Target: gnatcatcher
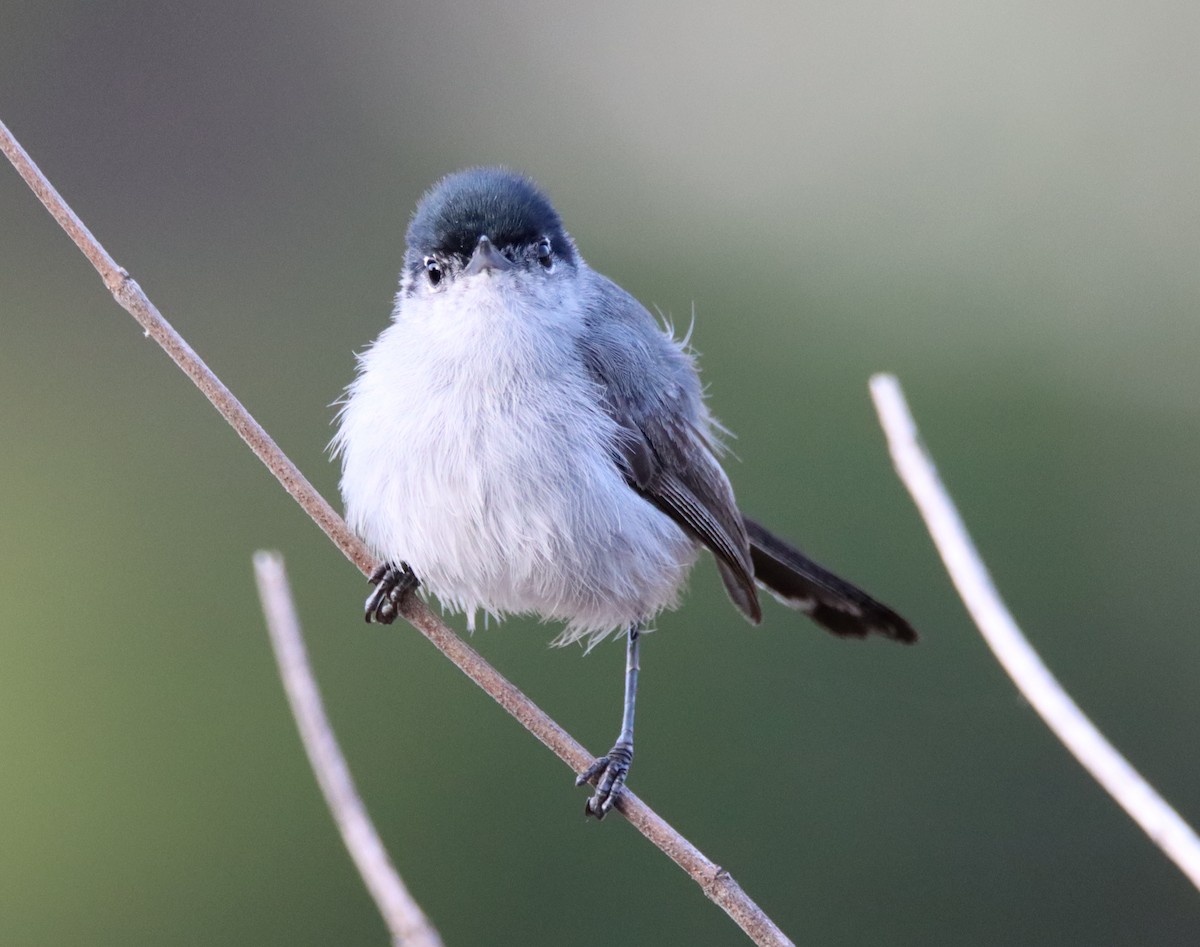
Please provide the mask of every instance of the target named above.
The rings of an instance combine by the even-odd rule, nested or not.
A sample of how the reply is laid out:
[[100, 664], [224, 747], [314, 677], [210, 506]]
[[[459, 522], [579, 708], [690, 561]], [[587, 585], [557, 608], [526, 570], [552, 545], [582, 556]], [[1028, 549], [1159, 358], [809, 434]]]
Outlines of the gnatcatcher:
[[721, 431], [706, 407], [693, 357], [630, 294], [586, 265], [549, 201], [529, 179], [501, 168], [478, 168], [446, 176], [423, 197], [412, 217], [392, 322], [359, 358], [358, 375], [347, 390], [333, 446], [342, 463], [341, 487], [348, 522], [381, 559], [365, 609], [367, 621], [393, 622], [402, 598], [421, 584], [447, 607], [468, 613], [530, 613], [567, 623], [556, 644], [587, 639], [590, 646], [617, 629], [627, 634], [625, 694], [621, 731], [613, 748], [578, 777], [577, 784], [596, 782], [585, 811], [601, 819], [619, 798], [631, 763], [640, 630], [661, 610], [673, 607], [702, 546], [713, 554], [730, 599], [752, 624], [761, 621], [758, 585], [836, 635], [917, 640], [907, 621], [741, 514], [719, 460]]

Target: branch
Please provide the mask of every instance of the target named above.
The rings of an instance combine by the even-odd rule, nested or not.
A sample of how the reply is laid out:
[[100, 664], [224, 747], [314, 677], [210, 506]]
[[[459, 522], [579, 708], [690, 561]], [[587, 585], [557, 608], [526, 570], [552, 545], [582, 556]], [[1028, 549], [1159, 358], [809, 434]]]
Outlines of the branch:
[[1200, 841], [1193, 830], [1120, 754], [1082, 712], [1042, 662], [1003, 603], [919, 435], [896, 377], [881, 373], [871, 378], [870, 388], [897, 472], [915, 501], [952, 580], [983, 637], [1017, 687], [1063, 744], [1180, 870], [1200, 890]]
[[[311, 518], [365, 576], [377, 566], [374, 557], [255, 420], [148, 299], [135, 281], [114, 261], [65, 202], [1, 121], [0, 148], [34, 193], [96, 269], [111, 293], [196, 385]], [[580, 744], [463, 641], [416, 596], [406, 596], [399, 613], [513, 717], [576, 773], [584, 771], [594, 759]], [[757, 945], [791, 945], [790, 941], [725, 870], [716, 865], [626, 788], [616, 806], [631, 824], [682, 869], [733, 919]]]
[[278, 554], [261, 551], [254, 555], [255, 577], [274, 652], [290, 706], [311, 765], [346, 846], [391, 933], [395, 947], [442, 947], [442, 940], [407, 889], [392, 864], [360, 798], [325, 711], [308, 660], [282, 557]]

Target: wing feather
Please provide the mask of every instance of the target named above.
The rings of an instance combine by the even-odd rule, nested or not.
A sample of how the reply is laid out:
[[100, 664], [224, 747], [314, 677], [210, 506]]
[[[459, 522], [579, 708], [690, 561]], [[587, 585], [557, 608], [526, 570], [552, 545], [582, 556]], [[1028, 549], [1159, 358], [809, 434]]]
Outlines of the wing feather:
[[731, 487], [716, 456], [708, 432], [713, 425], [704, 406], [694, 365], [678, 343], [659, 328], [644, 307], [612, 282], [600, 277], [599, 290], [581, 346], [583, 360], [599, 389], [605, 410], [618, 426], [613, 458], [632, 488], [713, 553], [729, 596], [750, 621], [758, 623], [761, 617], [748, 536]]

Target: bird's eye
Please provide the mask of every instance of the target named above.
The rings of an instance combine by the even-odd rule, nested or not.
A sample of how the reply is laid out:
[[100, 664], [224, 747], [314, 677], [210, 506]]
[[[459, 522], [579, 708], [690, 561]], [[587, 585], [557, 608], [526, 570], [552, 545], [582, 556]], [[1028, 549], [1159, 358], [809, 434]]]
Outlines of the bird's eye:
[[541, 265], [547, 269], [551, 267], [553, 262], [551, 242], [549, 238], [543, 237], [539, 243], [537, 248], [538, 260]]
[[427, 256], [424, 260], [424, 265], [427, 277], [431, 285], [435, 287], [441, 283], [444, 273], [441, 265], [433, 256]]

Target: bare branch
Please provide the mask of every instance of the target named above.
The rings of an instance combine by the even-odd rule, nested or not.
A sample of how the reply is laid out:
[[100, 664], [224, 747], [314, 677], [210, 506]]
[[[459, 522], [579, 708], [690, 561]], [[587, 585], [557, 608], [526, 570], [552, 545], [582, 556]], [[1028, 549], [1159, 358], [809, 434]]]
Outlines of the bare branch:
[[[119, 304], [128, 311], [200, 389], [295, 500], [365, 576], [377, 565], [372, 555], [241, 404], [159, 312], [128, 273], [114, 261], [63, 200], [1, 121], [0, 147], [14, 167], [95, 268]], [[471, 679], [576, 773], [584, 771], [594, 757], [442, 622], [415, 596], [409, 595], [399, 612]], [[626, 788], [616, 807], [634, 826], [692, 878], [758, 945], [787, 945], [792, 943], [727, 873], [711, 861]]]
[[441, 947], [443, 942], [398, 875], [374, 827], [358, 793], [325, 711], [308, 659], [282, 557], [276, 553], [258, 551], [254, 557], [256, 581], [276, 660], [288, 700], [312, 768], [344, 841], [387, 926], [397, 947]]
[[871, 379], [870, 388], [897, 472], [915, 501], [954, 584], [983, 637], [1017, 687], [1063, 744], [1196, 887], [1200, 889], [1200, 841], [1193, 830], [1117, 751], [1074, 703], [1028, 642], [1003, 603], [927, 451], [923, 446], [897, 379], [881, 373]]

